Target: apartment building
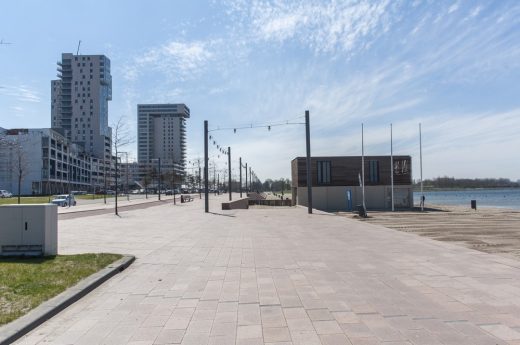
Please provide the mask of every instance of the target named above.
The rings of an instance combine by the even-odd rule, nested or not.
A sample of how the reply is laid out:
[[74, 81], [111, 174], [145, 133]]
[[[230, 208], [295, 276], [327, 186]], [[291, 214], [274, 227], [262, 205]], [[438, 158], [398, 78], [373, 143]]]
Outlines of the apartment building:
[[58, 80], [51, 80], [51, 126], [73, 143], [83, 146], [87, 153], [100, 159], [111, 160], [111, 129], [108, 124], [108, 103], [112, 98], [112, 79], [110, 71], [110, 59], [103, 55], [74, 55], [70, 53], [63, 53], [61, 61], [58, 62]]
[[[162, 171], [175, 171], [176, 175], [185, 175], [186, 151], [186, 121], [190, 116], [190, 109], [184, 104], [140, 104], [137, 106], [138, 134], [138, 163], [143, 167], [154, 167], [160, 158]], [[143, 168], [142, 171], [147, 170]]]

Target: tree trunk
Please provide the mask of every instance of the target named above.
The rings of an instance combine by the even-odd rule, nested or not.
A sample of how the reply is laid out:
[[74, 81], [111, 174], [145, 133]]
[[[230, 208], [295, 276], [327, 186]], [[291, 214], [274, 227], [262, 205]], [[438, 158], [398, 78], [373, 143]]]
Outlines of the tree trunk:
[[115, 214], [118, 215], [118, 159], [117, 155], [118, 153], [116, 149], [116, 153], [115, 172]]

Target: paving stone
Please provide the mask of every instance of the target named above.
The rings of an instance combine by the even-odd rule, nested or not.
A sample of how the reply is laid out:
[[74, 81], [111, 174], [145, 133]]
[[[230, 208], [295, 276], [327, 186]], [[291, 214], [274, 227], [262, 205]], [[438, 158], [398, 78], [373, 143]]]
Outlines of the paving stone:
[[162, 329], [158, 336], [157, 337], [154, 342], [154, 344], [160, 345], [167, 344], [180, 344], [184, 335], [185, 332], [182, 330], [178, 330]]
[[[77, 344], [168, 344], [259, 344], [285, 345], [344, 344], [346, 339], [353, 344], [511, 344], [520, 343], [520, 285], [518, 261], [476, 251], [371, 224], [318, 212], [309, 216], [303, 208], [233, 210], [204, 215], [202, 201], [196, 199], [191, 203], [175, 206], [168, 204], [122, 213], [120, 218], [107, 214], [59, 221], [59, 253], [64, 254], [95, 252], [131, 253], [138, 257], [134, 264], [20, 340], [18, 344], [72, 343]], [[211, 197], [212, 209], [216, 200], [224, 200], [227, 196]]]
[[261, 325], [245, 325], [243, 326], [238, 326], [237, 331], [237, 339], [248, 339], [261, 338], [262, 336], [262, 329]]
[[263, 327], [263, 336], [264, 342], [268, 343], [277, 342], [284, 342], [291, 341], [291, 338], [288, 327]]

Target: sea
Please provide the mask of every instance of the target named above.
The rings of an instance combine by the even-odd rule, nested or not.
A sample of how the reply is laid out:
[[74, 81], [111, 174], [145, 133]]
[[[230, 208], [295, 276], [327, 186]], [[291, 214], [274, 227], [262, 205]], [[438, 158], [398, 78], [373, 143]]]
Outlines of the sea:
[[[505, 188], [503, 189], [468, 189], [460, 190], [424, 191], [426, 207], [429, 203], [433, 204], [444, 205], [470, 206], [472, 200], [477, 200], [477, 210], [479, 207], [490, 208], [488, 207], [497, 208], [520, 209], [520, 188]], [[414, 192], [414, 204], [419, 205], [421, 198], [421, 192]]]

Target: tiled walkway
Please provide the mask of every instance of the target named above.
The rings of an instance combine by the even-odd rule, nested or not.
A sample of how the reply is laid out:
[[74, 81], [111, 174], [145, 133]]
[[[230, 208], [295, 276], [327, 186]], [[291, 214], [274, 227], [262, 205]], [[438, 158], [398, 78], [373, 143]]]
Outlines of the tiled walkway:
[[19, 341], [20, 344], [238, 344], [243, 345], [270, 344], [274, 345], [321, 344], [329, 345], [356, 344], [520, 344], [520, 262], [467, 249], [450, 244], [326, 214], [307, 215], [303, 208], [228, 210], [224, 215], [203, 213], [201, 200], [189, 204], [160, 206], [124, 213], [121, 218], [105, 215], [59, 221], [61, 253], [103, 251], [135, 254], [138, 259], [129, 269], [111, 280]]

